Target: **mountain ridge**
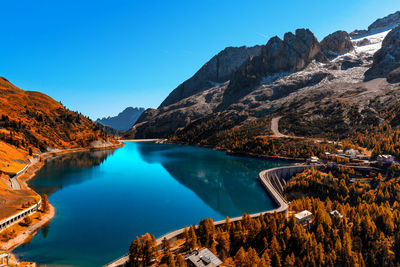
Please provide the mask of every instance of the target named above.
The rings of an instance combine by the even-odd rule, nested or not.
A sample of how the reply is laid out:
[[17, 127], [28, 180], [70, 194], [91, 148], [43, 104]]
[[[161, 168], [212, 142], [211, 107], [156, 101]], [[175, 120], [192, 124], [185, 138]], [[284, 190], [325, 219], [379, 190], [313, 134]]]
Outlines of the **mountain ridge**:
[[121, 112], [117, 115], [115, 116], [111, 116], [97, 119], [96, 122], [100, 123], [106, 126], [108, 126], [116, 130], [123, 131], [129, 130], [136, 122], [137, 120], [140, 116], [145, 110], [144, 108], [140, 107], [127, 107]]
[[[286, 33], [283, 40], [277, 37], [271, 38], [266, 45], [262, 45], [260, 54], [251, 57], [237, 70], [233, 73], [231, 79], [221, 84], [214, 84], [207, 89], [203, 88], [190, 96], [178, 99], [171, 105], [162, 105], [157, 109], [149, 109], [144, 112], [132, 129], [125, 134], [123, 138], [152, 138], [169, 137], [182, 132], [187, 127], [199, 120], [215, 117], [222, 112], [244, 116], [245, 121], [275, 114], [280, 115], [291, 112], [293, 108], [305, 114], [318, 112], [318, 108], [323, 102], [322, 108], [333, 108], [334, 103], [340, 103], [342, 96], [355, 94], [347, 99], [359, 108], [359, 113], [373, 114], [379, 119], [379, 108], [373, 104], [384, 100], [394, 101], [397, 94], [397, 85], [387, 81], [396, 81], [396, 71], [391, 69], [389, 78], [386, 73], [374, 77], [378, 81], [370, 81], [365, 75], [374, 64], [379, 65], [377, 60], [374, 56], [380, 50], [388, 31], [360, 38], [352, 38], [350, 34], [343, 31], [338, 31], [327, 36], [320, 42], [315, 37], [309, 29], [299, 29], [294, 33]], [[394, 22], [396, 16], [388, 15], [389, 19], [378, 20], [369, 29], [375, 30], [380, 27], [384, 27], [389, 21]], [[349, 118], [347, 114], [352, 108], [345, 104], [342, 117], [346, 122]], [[397, 60], [392, 66], [397, 66]]]

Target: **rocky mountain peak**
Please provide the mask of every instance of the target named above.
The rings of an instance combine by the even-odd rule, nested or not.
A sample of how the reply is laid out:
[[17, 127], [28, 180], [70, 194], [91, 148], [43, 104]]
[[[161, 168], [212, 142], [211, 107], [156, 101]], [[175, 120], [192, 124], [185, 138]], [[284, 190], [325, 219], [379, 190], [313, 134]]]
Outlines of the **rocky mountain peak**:
[[400, 68], [400, 25], [399, 25], [387, 34], [385, 38], [382, 43], [382, 48], [375, 53], [372, 66], [365, 74], [365, 80], [371, 80], [377, 78], [387, 78], [389, 82], [395, 83], [396, 82], [400, 82], [400, 77], [398, 68]]
[[[355, 40], [346, 32], [338, 31], [326, 36], [320, 43], [309, 29], [300, 29], [287, 33], [281, 39], [277, 36], [270, 39], [265, 45], [254, 48], [226, 48], [208, 62], [191, 78], [174, 90], [158, 109], [149, 109], [144, 112], [135, 125], [125, 136], [130, 138], [134, 136], [138, 138], [163, 137], [185, 129], [191, 125], [222, 113], [237, 113], [246, 120], [280, 112], [305, 110], [319, 106], [320, 101], [326, 101], [326, 106], [333, 105], [336, 100], [348, 96], [350, 103], [354, 102], [364, 107], [375, 97], [380, 97], [385, 90], [391, 90], [398, 85], [388, 83], [384, 80], [378, 80], [371, 83], [363, 81], [365, 72], [373, 77], [386, 77], [388, 82], [393, 83], [400, 80], [400, 68], [397, 51], [399, 35], [397, 28], [387, 36], [387, 31], [375, 33]], [[231, 62], [235, 62], [234, 67], [224, 68]], [[230, 59], [234, 55], [239, 55], [236, 59]], [[384, 43], [380, 52], [376, 53]], [[389, 25], [381, 22], [380, 25]]]
[[237, 71], [244, 63], [248, 61], [250, 57], [259, 55], [261, 52], [261, 46], [248, 47], [244, 46], [240, 47], [229, 47], [224, 49], [204, 65], [202, 67], [195, 75], [180, 85], [170, 93], [170, 95], [161, 103], [160, 108], [173, 104], [183, 99], [227, 81], [230, 80], [235, 71]]
[[116, 116], [112, 117], [106, 117], [101, 119], [97, 119], [96, 122], [97, 122], [110, 127], [113, 129], [122, 131], [126, 131], [130, 129], [136, 122], [137, 120], [140, 116], [145, 110], [144, 108], [140, 107], [134, 107], [136, 108], [130, 107], [128, 107], [125, 109]]
[[361, 38], [368, 35], [374, 34], [392, 29], [400, 25], [400, 11], [398, 11], [394, 13], [387, 16], [383, 18], [378, 19], [370, 25], [369, 24], [368, 30], [356, 30], [349, 34], [352, 39]]
[[395, 27], [399, 25], [400, 23], [400, 11], [398, 11], [385, 17], [384, 18], [378, 19], [368, 27], [368, 31], [370, 31], [382, 29], [390, 29]]
[[338, 55], [339, 54], [344, 54], [349, 52], [353, 50], [354, 48], [350, 37], [348, 33], [344, 31], [337, 31], [325, 37], [321, 42], [321, 49], [324, 53], [326, 55], [329, 57], [333, 57]]
[[307, 29], [297, 29], [294, 34], [290, 32], [285, 34], [283, 40], [278, 37], [271, 38], [263, 48], [261, 55], [251, 58], [242, 68], [237, 71], [231, 80], [227, 89], [224, 95], [224, 99], [221, 107], [225, 107], [249, 92], [254, 86], [258, 85], [263, 77], [276, 73], [297, 71], [303, 69], [314, 59], [323, 59], [319, 42], [311, 31]]

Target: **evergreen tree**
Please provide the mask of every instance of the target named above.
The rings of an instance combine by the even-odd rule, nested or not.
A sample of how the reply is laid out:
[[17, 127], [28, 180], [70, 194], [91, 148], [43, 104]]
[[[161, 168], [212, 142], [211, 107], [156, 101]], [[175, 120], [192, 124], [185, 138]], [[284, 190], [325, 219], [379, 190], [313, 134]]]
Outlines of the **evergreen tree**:
[[143, 257], [142, 252], [142, 244], [138, 236], [131, 244], [129, 250], [129, 260], [128, 265], [132, 267], [136, 267], [140, 266], [142, 257]]

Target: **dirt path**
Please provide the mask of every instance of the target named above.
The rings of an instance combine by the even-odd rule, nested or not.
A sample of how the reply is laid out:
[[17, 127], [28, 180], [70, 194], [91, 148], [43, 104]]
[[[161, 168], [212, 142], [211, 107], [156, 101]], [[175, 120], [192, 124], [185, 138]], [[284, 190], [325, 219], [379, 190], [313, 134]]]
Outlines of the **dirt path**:
[[288, 136], [283, 134], [279, 132], [279, 120], [283, 117], [281, 116], [273, 118], [272, 117], [271, 124], [271, 129], [273, 133], [276, 137], [288, 137]]
[[15, 177], [10, 179], [12, 188], [14, 190], [21, 190], [21, 187], [17, 179]]

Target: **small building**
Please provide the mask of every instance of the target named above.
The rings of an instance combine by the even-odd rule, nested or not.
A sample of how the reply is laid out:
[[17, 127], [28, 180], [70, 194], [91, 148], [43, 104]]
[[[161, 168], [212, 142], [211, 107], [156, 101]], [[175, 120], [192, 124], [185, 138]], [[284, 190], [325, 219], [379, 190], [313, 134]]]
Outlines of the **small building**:
[[203, 267], [205, 266], [210, 267], [214, 267], [218, 266], [222, 264], [222, 261], [212, 253], [209, 249], [206, 248], [201, 250], [196, 250], [192, 253], [185, 256], [185, 259], [189, 267], [191, 266], [194, 267]]
[[336, 218], [343, 218], [343, 215], [339, 212], [336, 210], [333, 211], [332, 212], [331, 210], [330, 215]]
[[368, 156], [363, 154], [359, 154], [355, 157], [358, 159], [363, 160], [368, 160], [371, 158]]
[[320, 163], [319, 162], [319, 158], [315, 156], [311, 156], [308, 160], [307, 158], [307, 163], [312, 165]]
[[300, 212], [295, 214], [296, 222], [299, 224], [304, 224], [308, 223], [311, 219], [312, 214], [311, 212], [307, 210], [304, 210]]
[[350, 149], [345, 151], [345, 155], [351, 158], [355, 158], [361, 153], [357, 150], [353, 149]]
[[395, 159], [394, 158], [392, 155], [378, 155], [377, 159], [378, 163], [385, 165], [389, 165], [393, 164]]
[[344, 154], [343, 150], [337, 150], [337, 154], [342, 155]]

